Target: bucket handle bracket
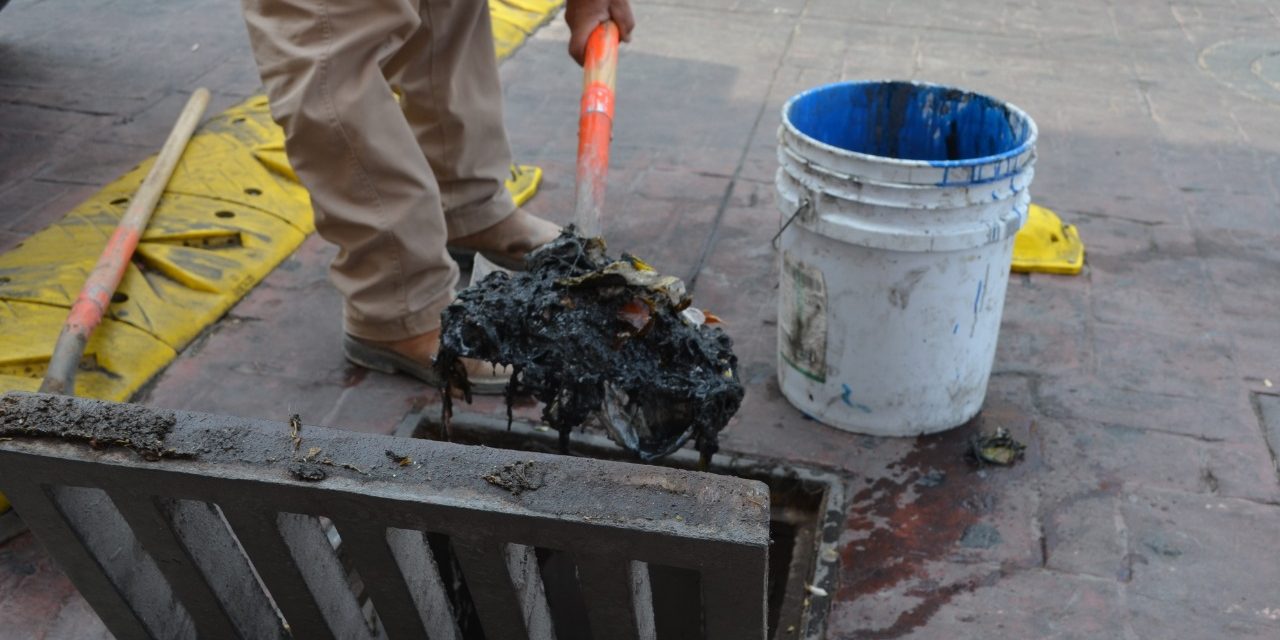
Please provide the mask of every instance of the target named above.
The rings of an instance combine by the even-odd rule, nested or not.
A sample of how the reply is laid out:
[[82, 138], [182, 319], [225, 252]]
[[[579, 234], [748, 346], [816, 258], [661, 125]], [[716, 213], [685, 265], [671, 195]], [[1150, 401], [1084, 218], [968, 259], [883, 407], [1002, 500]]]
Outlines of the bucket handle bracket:
[[807, 215], [812, 211], [813, 205], [812, 200], [808, 197], [802, 197], [796, 209], [788, 218], [771, 240], [771, 245], [775, 251], [779, 250], [779, 240], [784, 231], [800, 216]]

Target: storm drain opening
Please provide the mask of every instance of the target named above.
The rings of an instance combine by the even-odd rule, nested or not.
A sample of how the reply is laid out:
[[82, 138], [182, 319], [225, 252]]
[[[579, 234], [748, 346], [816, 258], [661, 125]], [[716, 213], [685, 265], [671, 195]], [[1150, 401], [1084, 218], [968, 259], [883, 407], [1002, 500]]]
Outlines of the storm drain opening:
[[[770, 538], [768, 576], [768, 637], [774, 640], [814, 640], [824, 637], [827, 616], [834, 591], [838, 560], [836, 544], [845, 513], [846, 487], [840, 477], [824, 471], [792, 465], [784, 465], [723, 453], [704, 471], [761, 481], [770, 488]], [[458, 412], [452, 416], [450, 430], [452, 443], [640, 463], [606, 436], [591, 430], [574, 434], [568, 454], [563, 454], [558, 433], [518, 419], [509, 427], [506, 418]], [[656, 638], [682, 640], [702, 637], [698, 575], [695, 571], [652, 564], [648, 567], [653, 600]], [[557, 637], [567, 640], [591, 638], [582, 595], [578, 590], [571, 557], [555, 550], [537, 549], [538, 562], [555, 622]], [[441, 408], [438, 404], [408, 414], [397, 427], [396, 436], [443, 440], [444, 431], [440, 422]], [[700, 455], [687, 447], [651, 464], [699, 472]]]

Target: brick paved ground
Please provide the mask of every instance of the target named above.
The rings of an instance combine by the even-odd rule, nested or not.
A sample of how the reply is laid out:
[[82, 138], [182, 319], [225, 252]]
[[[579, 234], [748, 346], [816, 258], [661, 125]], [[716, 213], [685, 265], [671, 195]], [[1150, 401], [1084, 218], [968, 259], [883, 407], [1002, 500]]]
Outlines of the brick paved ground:
[[[1280, 636], [1280, 564], [1273, 560], [1280, 520], [1280, 482], [1265, 432], [1280, 436], [1280, 400], [1268, 395], [1280, 381], [1280, 236], [1280, 1], [1024, 1], [722, 0], [668, 4], [636, 0], [640, 26], [623, 55], [606, 232], [610, 241], [694, 282], [699, 304], [729, 318], [749, 388], [748, 403], [726, 436], [726, 449], [839, 471], [853, 482], [830, 638], [1199, 638]], [[1012, 100], [1035, 116], [1042, 131], [1034, 197], [1079, 225], [1090, 254], [1081, 277], [1014, 276], [987, 408], [979, 423], [938, 437], [884, 441], [847, 435], [805, 420], [780, 397], [774, 379], [774, 256], [767, 242], [778, 224], [771, 181], [778, 106], [797, 90], [836, 78], [914, 78], [961, 85]], [[0, 238], [13, 243], [158, 146], [182, 92], [205, 82], [228, 101], [254, 90], [253, 70], [233, 8], [208, 1], [61, 3], [16, 1], [0, 17]], [[408, 411], [435, 398], [417, 384], [346, 367], [340, 356], [337, 300], [322, 272], [333, 251], [314, 238], [170, 368], [143, 398], [156, 405], [278, 418], [298, 412], [310, 422], [386, 433]], [[503, 68], [512, 141], [520, 160], [544, 166], [548, 180], [530, 208], [565, 223], [570, 208], [579, 74], [563, 54], [566, 31], [558, 25], [542, 32]], [[0, 550], [0, 635], [74, 637], [97, 622], [28, 538]], [[960, 455], [973, 429], [1003, 425], [1029, 445], [1027, 460], [1010, 470], [973, 470]], [[945, 474], [942, 484], [918, 482], [932, 470]]]

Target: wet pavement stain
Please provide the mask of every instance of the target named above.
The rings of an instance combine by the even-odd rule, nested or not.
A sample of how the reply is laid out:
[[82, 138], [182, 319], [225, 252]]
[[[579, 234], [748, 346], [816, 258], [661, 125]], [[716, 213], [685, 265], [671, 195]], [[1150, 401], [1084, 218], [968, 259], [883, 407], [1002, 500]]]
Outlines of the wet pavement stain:
[[990, 569], [951, 580], [930, 574], [930, 563], [952, 561], [957, 553], [982, 553], [1001, 544], [1000, 531], [984, 519], [998, 509], [1003, 486], [1027, 480], [1038, 460], [1027, 459], [1012, 468], [981, 468], [965, 455], [972, 437], [983, 429], [982, 418], [945, 433], [918, 437], [911, 451], [888, 467], [888, 472], [854, 496], [846, 526], [847, 533], [841, 556], [842, 573], [837, 601], [846, 602], [895, 591], [908, 597], [893, 600], [909, 602], [888, 625], [872, 628], [873, 621], [864, 618], [853, 623], [860, 628], [850, 639], [888, 639], [902, 637], [923, 626], [957, 595], [995, 584], [1004, 577], [1005, 568]]

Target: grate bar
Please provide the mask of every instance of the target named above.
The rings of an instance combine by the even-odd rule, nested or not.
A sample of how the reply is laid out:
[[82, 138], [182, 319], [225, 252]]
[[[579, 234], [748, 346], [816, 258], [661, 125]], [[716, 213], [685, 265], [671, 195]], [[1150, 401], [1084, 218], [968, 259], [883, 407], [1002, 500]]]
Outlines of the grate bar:
[[164, 638], [195, 638], [194, 623], [152, 558], [147, 553], [103, 489], [56, 485], [49, 490], [53, 500], [76, 532], [81, 542], [99, 561], [153, 636]]
[[288, 634], [283, 624], [283, 620], [221, 513], [215, 505], [201, 501], [158, 498], [161, 508], [168, 516], [174, 531], [193, 562], [197, 565], [244, 638], [287, 638]]
[[114, 636], [120, 640], [148, 639], [152, 637], [142, 621], [90, 549], [84, 545], [72, 524], [42, 487], [18, 479], [15, 472], [6, 473], [4, 465], [0, 465], [5, 495], [57, 563], [59, 568], [71, 579]]
[[648, 568], [645, 563], [614, 556], [596, 556], [577, 553], [574, 558], [582, 591], [593, 596], [586, 601], [593, 639], [655, 640], [652, 594]]
[[161, 512], [153, 498], [115, 488], [107, 490], [107, 494], [139, 542], [147, 551], [190, 616], [200, 637], [234, 638], [240, 635], [207, 581], [174, 531], [169, 517]]
[[526, 546], [492, 541], [479, 542], [454, 539], [453, 547], [463, 571], [464, 579], [478, 611], [487, 640], [549, 640], [554, 638], [553, 624], [540, 577], [534, 549]]
[[278, 528], [276, 514], [245, 510], [227, 509], [223, 512], [242, 547], [252, 562], [286, 621], [293, 637], [321, 640], [335, 639], [335, 631], [326, 622], [328, 617], [308, 587], [299, 568], [292, 560], [292, 553]]
[[350, 554], [361, 576], [376, 576], [376, 579], [365, 579], [364, 583], [387, 634], [392, 640], [427, 638], [434, 640], [459, 640], [459, 635], [451, 616], [446, 594], [422, 533], [398, 529], [387, 530], [364, 523], [347, 520], [334, 520], [342, 540], [344, 553]]
[[386, 534], [387, 543], [402, 573], [407, 579], [414, 602], [432, 640], [462, 640], [462, 638], [437, 561], [433, 554], [425, 532], [395, 528], [389, 528]]
[[373, 637], [360, 605], [351, 589], [346, 571], [318, 517], [311, 515], [284, 512], [277, 514], [277, 524], [282, 538], [288, 547], [295, 564], [312, 594], [320, 606], [331, 629], [340, 639], [349, 640]]

